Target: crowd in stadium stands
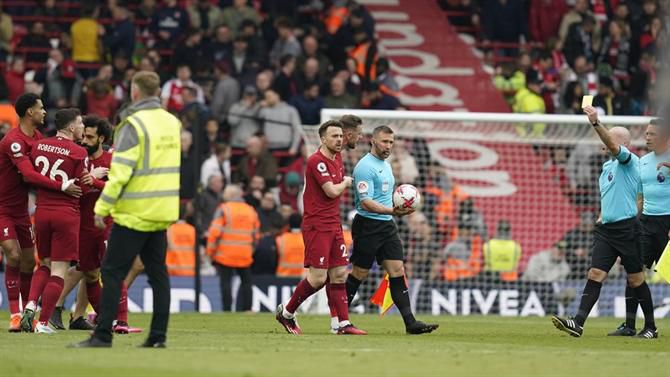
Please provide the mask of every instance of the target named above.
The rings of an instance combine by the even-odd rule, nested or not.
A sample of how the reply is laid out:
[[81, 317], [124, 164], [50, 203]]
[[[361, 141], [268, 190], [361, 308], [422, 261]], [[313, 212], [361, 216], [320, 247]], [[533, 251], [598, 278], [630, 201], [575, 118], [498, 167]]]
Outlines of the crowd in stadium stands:
[[[467, 28], [483, 40], [482, 44], [492, 54], [497, 54], [504, 62], [496, 67], [495, 85], [503, 92], [513, 111], [524, 113], [581, 113], [581, 95], [586, 94], [596, 95], [593, 106], [600, 107], [606, 115], [655, 115], [658, 106], [654, 97], [656, 82], [662, 70], [667, 70], [668, 62], [660, 57], [668, 46], [668, 34], [670, 2], [663, 0], [630, 1], [624, 0], [557, 0], [535, 1], [511, 0], [472, 1], [468, 0], [439, 0], [443, 9], [454, 12], [450, 19], [455, 26]], [[497, 44], [503, 47], [490, 49]]]
[[[375, 23], [368, 10], [354, 1], [192, 0], [137, 0], [79, 1], [28, 0], [4, 2], [0, 18], [0, 57], [3, 69], [0, 78], [0, 137], [17, 123], [11, 104], [24, 91], [40, 93], [47, 109], [47, 133], [53, 132], [53, 115], [57, 109], [75, 106], [87, 114], [97, 114], [117, 124], [119, 112], [129, 103], [129, 81], [136, 71], [145, 70], [158, 72], [163, 83], [160, 95], [163, 107], [178, 115], [183, 124], [182, 143], [181, 197], [184, 203], [184, 219], [193, 224], [194, 204], [203, 233], [197, 236], [203, 244], [214, 229], [209, 226], [221, 216], [222, 193], [233, 184], [242, 186], [244, 202], [252, 206], [260, 221], [257, 237], [250, 243], [256, 246], [254, 262], [242, 267], [257, 273], [276, 273], [279, 264], [276, 237], [290, 231], [289, 218], [300, 212], [299, 201], [306, 157], [310, 152], [301, 141], [302, 124], [319, 124], [321, 108], [397, 109], [403, 107], [398, 99], [398, 86], [391, 73], [388, 61], [378, 52], [374, 37]], [[181, 249], [189, 231], [182, 221], [172, 234], [171, 248]], [[214, 251], [209, 250], [222, 280], [230, 275]], [[197, 203], [193, 203], [198, 169], [202, 187]], [[175, 256], [170, 263], [193, 263], [191, 255], [185, 262]], [[194, 150], [195, 140], [203, 147], [197, 156]]]

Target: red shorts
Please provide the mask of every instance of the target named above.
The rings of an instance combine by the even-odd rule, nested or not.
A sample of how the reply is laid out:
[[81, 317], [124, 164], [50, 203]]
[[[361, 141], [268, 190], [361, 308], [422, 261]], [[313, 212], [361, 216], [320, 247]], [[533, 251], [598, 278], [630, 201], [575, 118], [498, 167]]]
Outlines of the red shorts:
[[79, 214], [70, 209], [56, 210], [38, 208], [35, 214], [35, 229], [38, 253], [39, 259], [49, 258], [53, 261], [61, 261], [65, 262], [78, 261], [79, 255], [79, 235], [80, 221]]
[[34, 238], [32, 225], [29, 216], [27, 214], [16, 217], [7, 215], [0, 215], [0, 242], [8, 240], [18, 240], [21, 249], [33, 248], [34, 244]]
[[106, 249], [106, 245], [104, 235], [99, 237], [93, 237], [85, 232], [80, 233], [79, 250], [79, 262], [77, 268], [80, 271], [92, 271], [101, 267], [101, 262]]
[[318, 268], [327, 269], [340, 266], [345, 266], [349, 264], [349, 257], [348, 250], [345, 244], [342, 229], [320, 230], [310, 227], [303, 230], [303, 238], [305, 246], [305, 251], [304, 266]]

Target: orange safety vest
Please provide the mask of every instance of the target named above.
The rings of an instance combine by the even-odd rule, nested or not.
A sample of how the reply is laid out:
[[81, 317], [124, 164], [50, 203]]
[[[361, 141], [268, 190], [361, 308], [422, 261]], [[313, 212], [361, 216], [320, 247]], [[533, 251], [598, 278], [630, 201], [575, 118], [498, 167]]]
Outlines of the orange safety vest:
[[209, 229], [209, 233], [207, 245], [207, 254], [217, 263], [227, 267], [238, 268], [249, 268], [253, 262], [253, 253], [256, 242], [260, 234], [260, 224], [258, 216], [254, 208], [246, 203], [234, 201], [221, 204]]
[[343, 24], [349, 13], [348, 8], [344, 6], [340, 7], [333, 6], [329, 10], [326, 16], [323, 21], [327, 31], [330, 34], [335, 34]]
[[357, 45], [349, 52], [349, 57], [353, 58], [356, 62], [356, 72], [361, 78], [371, 80], [369, 81], [373, 81], [377, 78], [376, 67], [376, 63], [378, 59], [378, 55], [377, 53], [372, 57], [372, 61], [370, 63], [369, 72], [366, 72], [366, 63], [368, 59], [368, 52], [372, 44], [370, 41]]
[[174, 276], [194, 276], [195, 270], [195, 254], [196, 232], [194, 227], [186, 222], [181, 221], [171, 225], [167, 230], [168, 246], [166, 257], [166, 263], [169, 275]]
[[276, 238], [276, 242], [278, 257], [278, 262], [276, 275], [280, 277], [302, 277], [304, 270], [304, 257], [305, 247], [302, 233], [299, 230], [286, 232]]
[[474, 236], [471, 242], [471, 247], [472, 249], [470, 257], [466, 262], [455, 258], [447, 258], [446, 264], [443, 268], [443, 280], [452, 281], [468, 278], [475, 277], [480, 273], [482, 264], [482, 241], [480, 236]]

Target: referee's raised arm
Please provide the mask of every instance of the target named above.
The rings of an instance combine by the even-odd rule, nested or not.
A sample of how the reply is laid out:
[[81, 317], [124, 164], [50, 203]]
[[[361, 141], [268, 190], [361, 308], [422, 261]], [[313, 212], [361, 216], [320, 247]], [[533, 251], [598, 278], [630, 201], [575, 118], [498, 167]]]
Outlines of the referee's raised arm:
[[605, 145], [613, 156], [617, 156], [620, 152], [620, 148], [619, 144], [614, 141], [610, 134], [607, 128], [602, 125], [598, 119], [598, 113], [596, 108], [592, 106], [586, 106], [583, 110], [587, 116], [589, 121], [600, 138]]

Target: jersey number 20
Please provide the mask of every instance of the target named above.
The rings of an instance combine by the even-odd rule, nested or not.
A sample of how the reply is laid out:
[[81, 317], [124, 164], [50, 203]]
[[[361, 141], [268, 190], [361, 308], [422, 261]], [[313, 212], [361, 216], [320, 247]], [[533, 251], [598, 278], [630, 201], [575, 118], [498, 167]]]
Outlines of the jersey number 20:
[[46, 157], [42, 156], [38, 156], [35, 160], [35, 164], [37, 168], [41, 169], [40, 174], [47, 176], [47, 171], [49, 174], [49, 178], [54, 181], [56, 177], [60, 177], [63, 183], [69, 181], [69, 177], [65, 171], [59, 169], [60, 165], [65, 161], [62, 159], [57, 159], [51, 167], [49, 161]]

